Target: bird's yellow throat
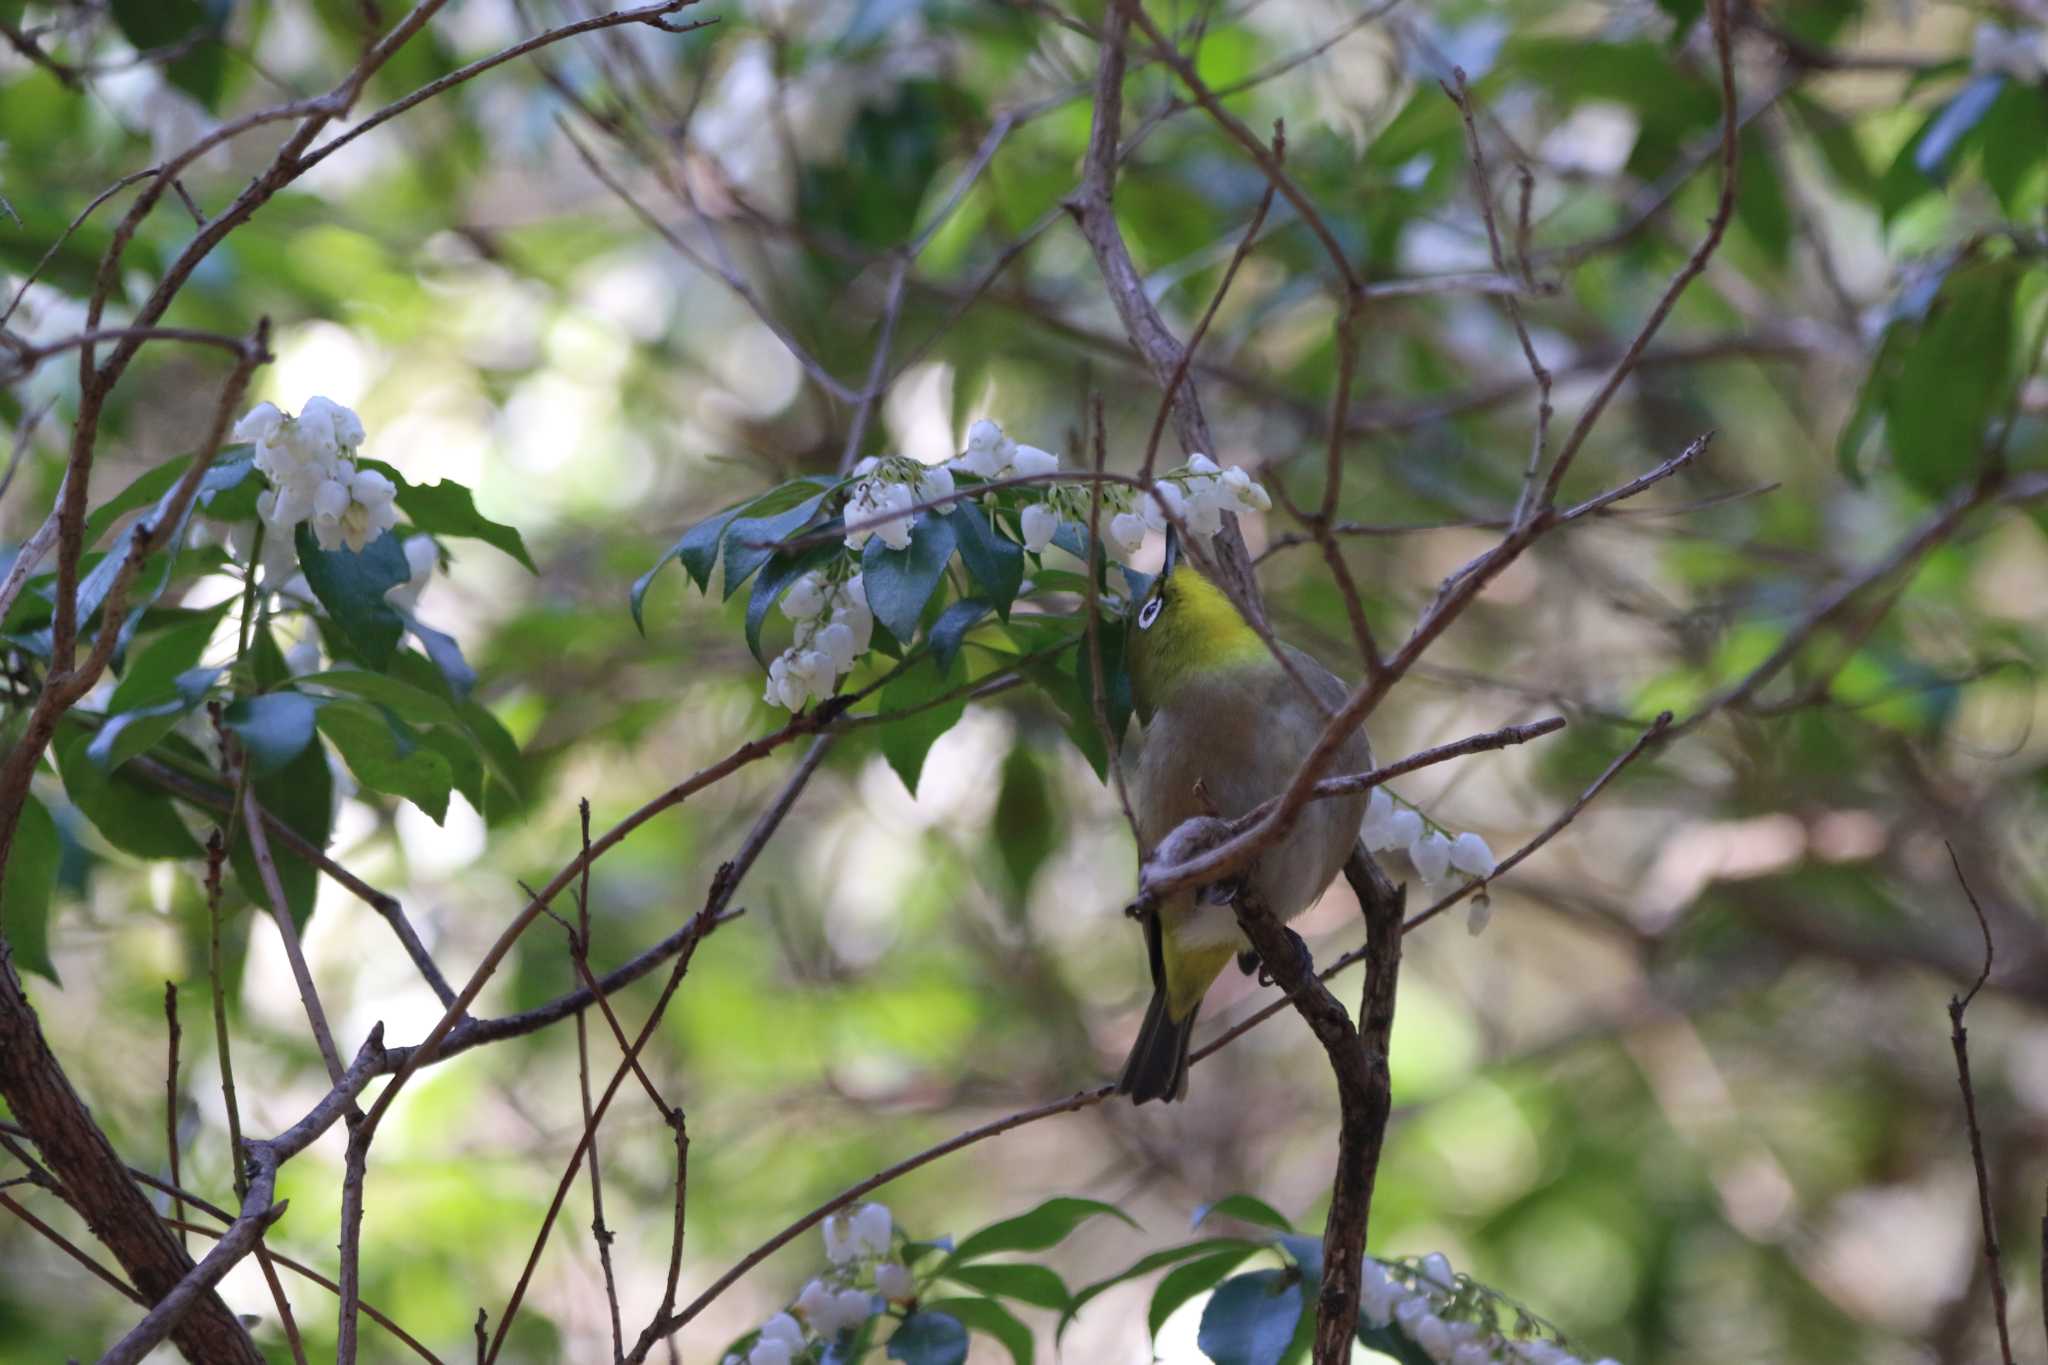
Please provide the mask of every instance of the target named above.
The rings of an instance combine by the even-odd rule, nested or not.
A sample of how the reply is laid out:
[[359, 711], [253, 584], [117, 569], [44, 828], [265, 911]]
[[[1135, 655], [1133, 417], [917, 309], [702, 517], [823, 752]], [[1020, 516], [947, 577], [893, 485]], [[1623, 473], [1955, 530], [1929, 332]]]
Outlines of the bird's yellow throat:
[[1176, 688], [1194, 676], [1267, 658], [1266, 647], [1221, 589], [1184, 562], [1175, 567], [1161, 588], [1162, 606], [1149, 628], [1140, 628], [1133, 621], [1130, 663], [1134, 694], [1141, 720], [1148, 720], [1154, 708], [1170, 697]]

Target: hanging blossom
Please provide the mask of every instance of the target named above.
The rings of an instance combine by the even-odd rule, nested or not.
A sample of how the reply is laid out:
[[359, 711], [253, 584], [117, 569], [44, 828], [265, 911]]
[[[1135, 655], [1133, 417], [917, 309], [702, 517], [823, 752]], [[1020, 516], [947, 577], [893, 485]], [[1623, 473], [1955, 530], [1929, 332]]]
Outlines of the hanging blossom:
[[952, 471], [944, 466], [928, 466], [904, 456], [866, 457], [854, 467], [856, 479], [842, 513], [849, 528], [844, 541], [850, 549], [861, 550], [870, 537], [879, 537], [888, 548], [900, 550], [908, 547], [911, 533], [920, 515], [912, 509], [951, 495], [956, 490]]
[[[1534, 1337], [1515, 1337], [1496, 1330], [1491, 1300], [1498, 1300], [1497, 1294], [1454, 1272], [1449, 1259], [1441, 1253], [1432, 1253], [1412, 1263], [1390, 1266], [1370, 1256], [1364, 1260], [1359, 1302], [1361, 1318], [1376, 1328], [1397, 1330], [1438, 1365], [1586, 1365], [1583, 1360], [1555, 1341]], [[1593, 1365], [1619, 1365], [1612, 1358], [1604, 1358]]]
[[[1104, 486], [1098, 495], [1074, 484], [1027, 485], [1013, 491], [1027, 500], [1019, 514], [1019, 533], [1025, 549], [1041, 554], [1067, 523], [1085, 527], [1093, 515], [1099, 524], [1103, 546], [1113, 560], [1129, 566], [1142, 547], [1148, 527], [1146, 519], [1136, 510], [1137, 493], [1125, 487]], [[982, 418], [969, 427], [966, 451], [951, 462], [951, 468], [987, 481], [1046, 476], [1058, 473], [1061, 461], [1056, 453], [1016, 442], [994, 421]]]
[[366, 433], [357, 414], [325, 397], [315, 397], [293, 418], [268, 402], [257, 405], [235, 425], [234, 439], [255, 444], [254, 465], [272, 485], [258, 498], [258, 511], [270, 533], [288, 542], [297, 524], [309, 522], [320, 548], [331, 551], [344, 545], [356, 553], [397, 523], [396, 486], [380, 472], [358, 468], [354, 460]]
[[1177, 517], [1190, 533], [1208, 538], [1221, 529], [1223, 513], [1269, 512], [1272, 498], [1239, 464], [1224, 469], [1206, 454], [1196, 453], [1181, 467], [1159, 477], [1149, 495], [1141, 496], [1138, 509], [1145, 525], [1161, 532]]
[[764, 700], [796, 713], [812, 699], [827, 699], [871, 643], [874, 621], [859, 573], [836, 583], [815, 569], [799, 577], [785, 592], [780, 604], [783, 614], [795, 624], [794, 642], [770, 664]]
[[[1470, 880], [1484, 881], [1493, 875], [1498, 865], [1490, 846], [1480, 834], [1468, 831], [1452, 835], [1428, 825], [1418, 811], [1405, 805], [1397, 806], [1384, 788], [1373, 788], [1360, 831], [1368, 849], [1376, 852], [1402, 848], [1433, 900], [1455, 888], [1453, 871]], [[1468, 927], [1475, 936], [1490, 922], [1491, 904], [1484, 892], [1474, 897]]]
[[830, 1213], [823, 1223], [822, 1233], [829, 1270], [807, 1282], [789, 1309], [772, 1316], [760, 1329], [746, 1354], [728, 1353], [722, 1365], [786, 1365], [811, 1358], [807, 1353], [815, 1343], [832, 1343], [864, 1324], [888, 1303], [911, 1304], [920, 1291], [915, 1277], [903, 1262], [897, 1248], [892, 1215], [886, 1206], [871, 1202], [855, 1210]]

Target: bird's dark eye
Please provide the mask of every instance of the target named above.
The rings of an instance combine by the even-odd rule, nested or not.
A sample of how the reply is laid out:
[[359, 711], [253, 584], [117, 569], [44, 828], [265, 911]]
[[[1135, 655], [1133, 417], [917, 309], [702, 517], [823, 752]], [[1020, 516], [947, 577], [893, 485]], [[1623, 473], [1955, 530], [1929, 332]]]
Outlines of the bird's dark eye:
[[1157, 619], [1164, 605], [1164, 597], [1155, 597], [1141, 608], [1138, 618], [1138, 624], [1141, 629], [1148, 629]]

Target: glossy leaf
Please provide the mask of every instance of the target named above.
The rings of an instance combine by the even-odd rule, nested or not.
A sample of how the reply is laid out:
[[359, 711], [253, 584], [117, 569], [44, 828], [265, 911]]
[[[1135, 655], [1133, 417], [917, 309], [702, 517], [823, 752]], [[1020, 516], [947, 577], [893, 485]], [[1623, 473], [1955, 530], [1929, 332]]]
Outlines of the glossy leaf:
[[957, 688], [964, 679], [960, 668], [942, 669], [934, 657], [928, 656], [913, 663], [881, 689], [878, 714], [910, 712], [899, 719], [891, 720], [881, 725], [879, 742], [887, 760], [912, 794], [916, 792], [924, 761], [932, 745], [958, 722], [965, 710], [965, 695], [934, 705], [927, 704]]
[[1021, 546], [997, 530], [992, 523], [990, 511], [977, 504], [964, 502], [955, 505], [947, 515], [954, 527], [960, 556], [980, 594], [991, 603], [999, 616], [1006, 620], [1024, 579], [1024, 553]]
[[49, 948], [49, 919], [62, 848], [59, 834], [51, 814], [32, 793], [26, 796], [4, 873], [0, 878], [0, 927], [17, 968], [38, 973], [52, 981], [60, 981]]
[[968, 631], [991, 612], [990, 604], [978, 598], [967, 598], [949, 604], [934, 623], [929, 638], [933, 656], [942, 672], [950, 670]]
[[[163, 700], [140, 702], [111, 715], [87, 748], [88, 757], [104, 769], [113, 769], [132, 758], [147, 751], [173, 729], [181, 717], [197, 708], [224, 670], [217, 668], [201, 668], [187, 671], [172, 679]], [[121, 701], [117, 690], [115, 704]]]
[[[250, 786], [259, 804], [316, 848], [325, 848], [333, 816], [332, 780], [323, 746], [309, 743], [292, 761], [276, 773], [256, 778]], [[320, 874], [316, 865], [301, 858], [274, 835], [267, 840], [294, 924], [303, 927], [313, 910]], [[229, 851], [230, 861], [245, 898], [268, 913], [271, 905], [246, 830], [242, 827]]]
[[422, 742], [390, 713], [362, 703], [342, 702], [322, 708], [318, 718], [319, 731], [334, 743], [350, 770], [365, 787], [409, 800], [439, 824], [444, 822], [454, 775], [448, 759], [437, 749]]
[[959, 1266], [989, 1255], [1014, 1251], [1042, 1251], [1059, 1243], [1084, 1222], [1099, 1216], [1113, 1217], [1135, 1229], [1139, 1226], [1116, 1206], [1091, 1199], [1057, 1196], [1020, 1215], [991, 1224], [963, 1238], [947, 1264]]
[[291, 761], [312, 741], [319, 702], [299, 692], [281, 691], [236, 699], [222, 714], [222, 722], [238, 735], [251, 772], [261, 777], [278, 771]]
[[1034, 1365], [1035, 1347], [1031, 1329], [1001, 1304], [991, 1299], [962, 1297], [931, 1301], [922, 1305], [924, 1311], [955, 1319], [970, 1331], [992, 1338], [1004, 1348], [1014, 1365]]
[[358, 466], [383, 472], [397, 487], [395, 503], [414, 530], [437, 536], [478, 539], [504, 552], [531, 572], [538, 572], [517, 528], [485, 518], [475, 507], [473, 490], [449, 479], [425, 485], [411, 483], [393, 467], [378, 460], [360, 460]]
[[723, 595], [729, 599], [748, 578], [775, 554], [775, 545], [807, 527], [827, 496], [826, 492], [808, 493], [820, 481], [808, 480], [781, 486], [750, 506], [747, 515], [734, 519], [726, 529], [722, 541], [723, 569]]
[[1183, 1304], [1214, 1287], [1244, 1261], [1254, 1248], [1243, 1250], [1227, 1250], [1203, 1256], [1180, 1264], [1163, 1277], [1155, 1288], [1147, 1310], [1148, 1333], [1155, 1338], [1167, 1320]]
[[1027, 1263], [982, 1263], [952, 1266], [947, 1272], [947, 1278], [992, 1296], [1007, 1298], [1049, 1309], [1064, 1310], [1070, 1299], [1069, 1292], [1057, 1273], [1044, 1266]]
[[1227, 1196], [1199, 1207], [1191, 1219], [1191, 1227], [1198, 1228], [1210, 1218], [1230, 1218], [1283, 1232], [1293, 1232], [1293, 1226], [1287, 1218], [1271, 1206], [1253, 1196], [1239, 1193]]
[[958, 541], [951, 518], [928, 515], [921, 516], [911, 534], [910, 544], [903, 550], [891, 550], [878, 536], [868, 539], [862, 555], [862, 579], [867, 599], [877, 621], [888, 628], [900, 642], [909, 642], [916, 633], [921, 613], [937, 589]]
[[959, 1320], [941, 1312], [921, 1310], [906, 1317], [887, 1343], [886, 1358], [907, 1365], [961, 1365], [967, 1358], [968, 1332]]
[[60, 740], [55, 754], [68, 798], [113, 847], [140, 858], [179, 858], [200, 856], [202, 848], [180, 818], [168, 793], [119, 771], [109, 772], [87, 757], [93, 735], [80, 731]]
[[1196, 1343], [1215, 1365], [1278, 1365], [1292, 1340], [1303, 1313], [1303, 1287], [1301, 1275], [1295, 1270], [1262, 1270], [1224, 1280], [1204, 1308]]
[[409, 580], [411, 571], [397, 536], [388, 531], [356, 553], [345, 546], [332, 552], [320, 548], [309, 526], [302, 522], [295, 530], [300, 565], [310, 588], [354, 652], [370, 667], [381, 670], [388, 667], [406, 628], [402, 616], [385, 598], [386, 591]]

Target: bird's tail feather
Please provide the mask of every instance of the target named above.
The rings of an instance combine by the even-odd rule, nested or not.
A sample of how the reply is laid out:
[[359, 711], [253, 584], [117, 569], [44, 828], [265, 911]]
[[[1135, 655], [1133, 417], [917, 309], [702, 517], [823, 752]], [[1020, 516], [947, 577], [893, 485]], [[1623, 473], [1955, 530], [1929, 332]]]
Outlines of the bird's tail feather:
[[1156, 988], [1139, 1034], [1117, 1084], [1117, 1093], [1129, 1094], [1134, 1104], [1156, 1099], [1169, 1102], [1183, 1098], [1187, 1090], [1189, 1046], [1197, 1011], [1191, 1010], [1185, 1020], [1172, 1019], [1164, 986]]

